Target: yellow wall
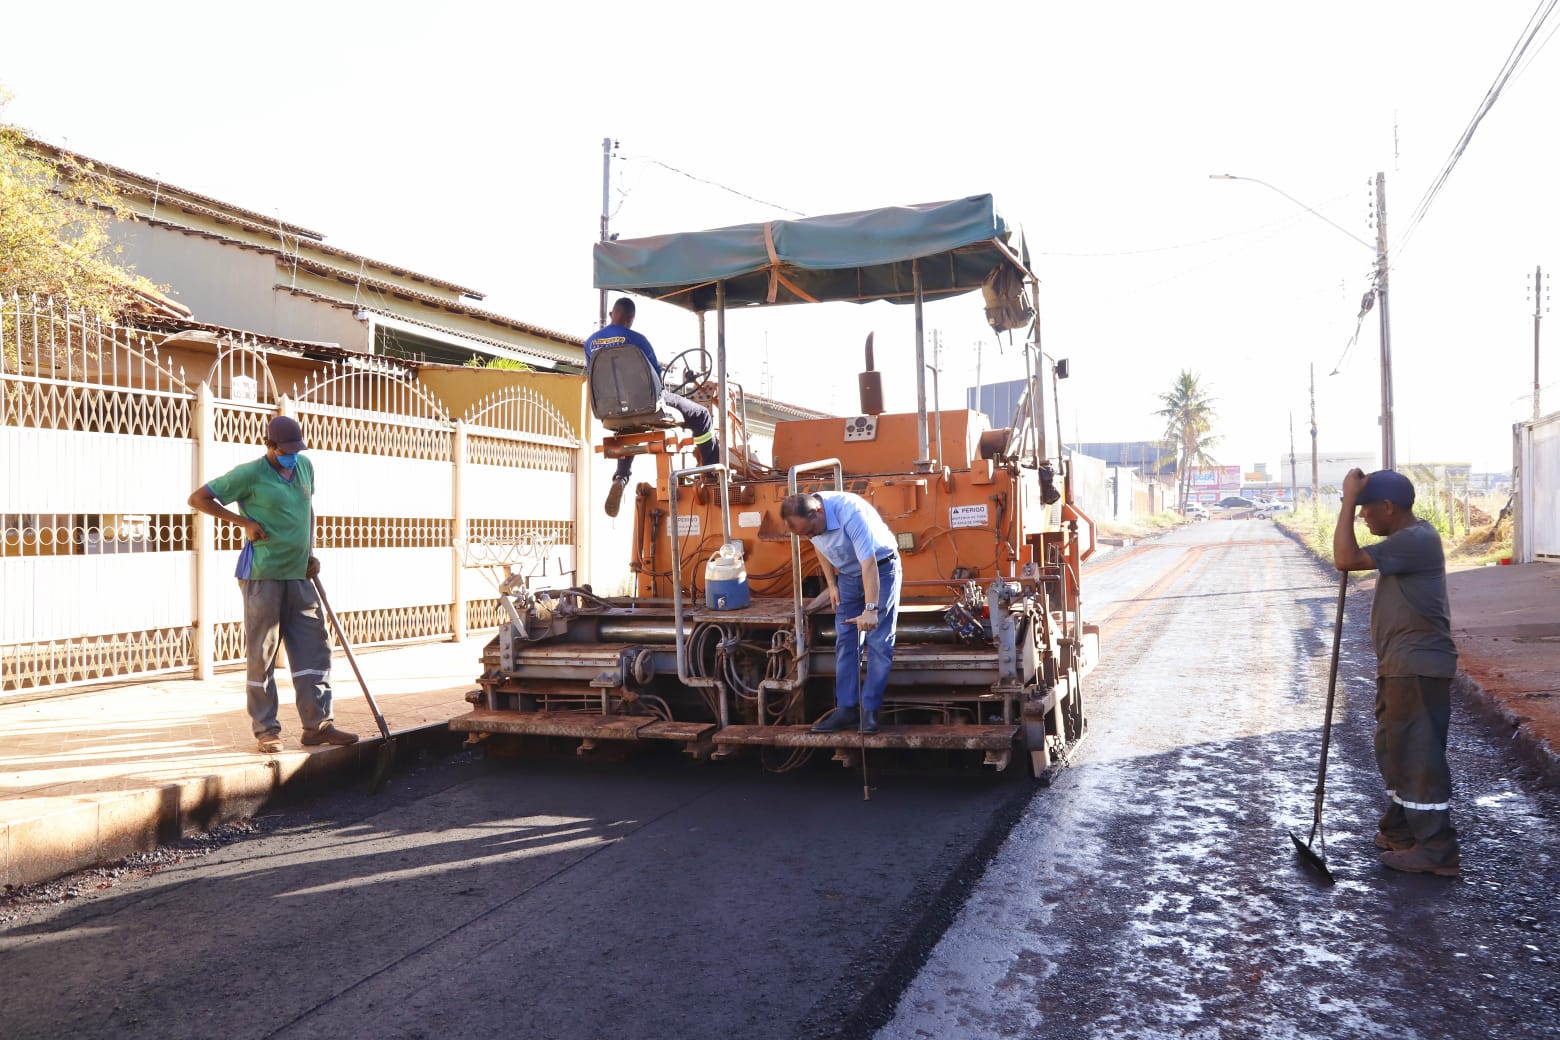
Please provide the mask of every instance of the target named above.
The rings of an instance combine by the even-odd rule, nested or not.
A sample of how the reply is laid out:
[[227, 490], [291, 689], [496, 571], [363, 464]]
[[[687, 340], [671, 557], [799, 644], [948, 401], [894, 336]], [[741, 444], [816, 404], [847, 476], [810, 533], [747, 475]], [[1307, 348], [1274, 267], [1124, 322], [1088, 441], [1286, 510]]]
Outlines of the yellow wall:
[[568, 419], [581, 439], [588, 439], [589, 433], [585, 412], [584, 377], [579, 375], [470, 367], [466, 368], [439, 367], [418, 369], [418, 380], [443, 402], [452, 419], [459, 419], [477, 402], [498, 390], [512, 386], [529, 388], [545, 398]]

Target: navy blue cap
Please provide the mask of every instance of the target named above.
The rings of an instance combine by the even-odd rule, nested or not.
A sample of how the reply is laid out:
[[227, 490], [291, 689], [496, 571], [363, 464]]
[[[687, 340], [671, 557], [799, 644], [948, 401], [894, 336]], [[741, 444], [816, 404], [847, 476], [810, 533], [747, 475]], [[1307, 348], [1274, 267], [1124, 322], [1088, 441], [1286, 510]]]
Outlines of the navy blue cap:
[[1357, 500], [1357, 504], [1362, 505], [1383, 501], [1387, 501], [1404, 508], [1412, 507], [1415, 500], [1415, 490], [1411, 481], [1401, 474], [1391, 470], [1380, 470], [1368, 475], [1364, 487]]
[[277, 416], [270, 420], [266, 434], [266, 440], [277, 447], [279, 451], [289, 454], [307, 450], [301, 427], [294, 419], [284, 416]]

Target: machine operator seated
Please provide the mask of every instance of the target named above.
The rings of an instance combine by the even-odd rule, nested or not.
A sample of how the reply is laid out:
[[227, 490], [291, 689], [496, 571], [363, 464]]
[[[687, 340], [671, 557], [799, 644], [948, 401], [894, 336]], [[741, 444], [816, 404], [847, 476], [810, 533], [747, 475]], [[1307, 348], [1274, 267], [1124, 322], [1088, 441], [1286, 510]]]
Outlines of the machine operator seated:
[[[631, 345], [638, 348], [648, 360], [654, 373], [660, 373], [662, 368], [648, 339], [632, 329], [636, 308], [633, 300], [623, 296], [615, 302], [610, 313], [610, 323], [589, 336], [583, 343], [588, 365], [594, 354], [609, 347]], [[681, 395], [661, 388], [660, 401], [682, 415], [682, 424], [691, 432], [700, 465], [711, 465], [719, 460], [719, 451], [713, 434], [711, 414], [705, 407]], [[634, 459], [632, 455], [620, 457], [605, 503], [606, 515], [614, 517], [618, 514]]]

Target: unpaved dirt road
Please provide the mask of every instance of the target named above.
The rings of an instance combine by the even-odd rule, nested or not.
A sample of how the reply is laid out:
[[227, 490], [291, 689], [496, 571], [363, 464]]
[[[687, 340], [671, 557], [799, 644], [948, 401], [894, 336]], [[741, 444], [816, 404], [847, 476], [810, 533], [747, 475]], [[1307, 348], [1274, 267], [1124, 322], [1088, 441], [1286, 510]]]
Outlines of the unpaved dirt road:
[[1220, 520], [1097, 560], [1086, 572], [1090, 612], [1105, 623], [1105, 659], [1089, 680], [1091, 730], [1073, 765], [1048, 789], [978, 777], [875, 775], [873, 800], [863, 803], [859, 775], [834, 768], [770, 776], [735, 763], [484, 762], [468, 752], [399, 775], [379, 799], [352, 790], [260, 820], [261, 835], [57, 905], [37, 906], [0, 929], [0, 1037], [440, 1037], [652, 1038], [927, 1037], [1560, 1037], [1555, 803], [1462, 711], [1455, 716], [1453, 764], [1466, 874], [1461, 881], [1386, 875], [1369, 845], [1380, 798], [1368, 737], [1373, 675], [1362, 600], [1351, 603], [1327, 807], [1328, 853], [1341, 883], [1324, 890], [1301, 871], [1286, 833], [1309, 826], [1336, 580], [1265, 522]]

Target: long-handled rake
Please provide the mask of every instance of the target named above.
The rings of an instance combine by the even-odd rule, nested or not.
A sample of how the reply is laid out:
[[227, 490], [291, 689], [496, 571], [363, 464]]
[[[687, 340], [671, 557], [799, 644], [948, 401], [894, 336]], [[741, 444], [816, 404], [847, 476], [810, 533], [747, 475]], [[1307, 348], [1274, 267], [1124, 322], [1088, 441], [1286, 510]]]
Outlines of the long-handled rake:
[[363, 676], [345, 632], [330, 604], [324, 588], [317, 576], [311, 580], [339, 643], [345, 652], [382, 737], [369, 787], [369, 794], [378, 794], [385, 787], [394, 763], [396, 746], [387, 724]]
[[859, 722], [858, 723], [864, 801], [870, 801], [870, 790], [866, 759], [866, 747], [864, 727], [865, 721], [864, 695], [868, 660], [868, 649], [863, 635], [858, 658], [858, 684], [857, 689]]
[[[1290, 836], [1303, 862], [1314, 868], [1330, 886], [1336, 881], [1325, 860], [1325, 835], [1322, 828], [1322, 816], [1327, 760], [1330, 743], [1330, 733], [1334, 708], [1344, 610], [1349, 575], [1346, 571], [1341, 573], [1333, 639], [1318, 776], [1315, 791], [1313, 824], [1308, 839], [1303, 842], [1293, 830]], [[1321, 837], [1321, 852], [1312, 847], [1317, 838]]]

